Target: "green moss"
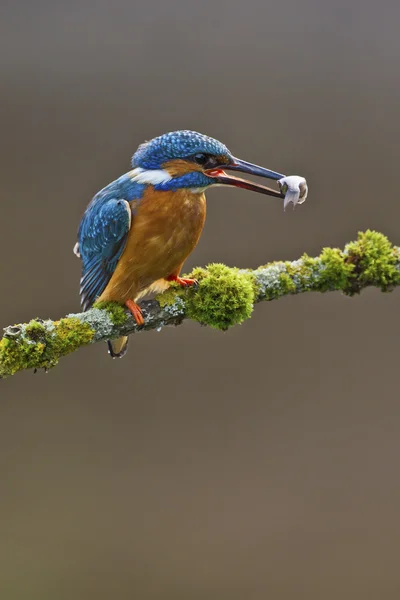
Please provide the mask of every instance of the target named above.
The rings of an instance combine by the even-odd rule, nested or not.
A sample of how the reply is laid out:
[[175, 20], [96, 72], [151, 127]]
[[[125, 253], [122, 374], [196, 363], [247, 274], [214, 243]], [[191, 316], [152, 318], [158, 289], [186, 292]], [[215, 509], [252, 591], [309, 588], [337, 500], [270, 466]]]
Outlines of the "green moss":
[[251, 316], [257, 288], [254, 278], [250, 273], [241, 273], [237, 268], [230, 268], [222, 264], [210, 264], [206, 269], [199, 267], [194, 269], [190, 274], [184, 276], [196, 279], [199, 283], [197, 288], [184, 288], [173, 282], [169, 289], [156, 297], [161, 307], [173, 306], [178, 298], [184, 299], [187, 317], [209, 326], [225, 331], [231, 326], [242, 322]]
[[[304, 253], [299, 260], [292, 262], [276, 262], [268, 264], [258, 270], [257, 275], [259, 282], [259, 295], [261, 299], [272, 300], [282, 296], [308, 290], [322, 292], [345, 288], [352, 273], [354, 267], [346, 261], [344, 254], [339, 249], [324, 248], [320, 256], [313, 258]], [[265, 268], [265, 277], [260, 273]]]
[[127, 314], [123, 306], [115, 302], [110, 302], [103, 301], [94, 303], [94, 308], [96, 308], [107, 311], [114, 325], [118, 326], [124, 324], [127, 319]]
[[354, 266], [346, 261], [342, 252], [336, 248], [324, 248], [320, 256], [320, 263], [322, 267], [319, 272], [319, 279], [317, 291], [323, 292], [331, 290], [340, 290], [345, 289], [354, 269]]
[[255, 272], [247, 271], [252, 278], [255, 297], [257, 301], [264, 300], [270, 301], [278, 298], [286, 293], [288, 294], [296, 292], [296, 286], [287, 268], [291, 264], [280, 261], [276, 261], [260, 266]]
[[32, 368], [38, 368], [42, 366], [43, 353], [45, 348], [44, 343], [31, 343], [30, 345], [24, 340], [19, 339], [19, 340], [3, 338], [0, 342], [0, 377], [5, 377], [13, 374], [21, 369]]
[[[211, 264], [206, 267], [208, 268], [198, 267], [194, 268], [193, 270], [188, 277], [195, 279], [200, 282], [201, 281], [206, 278], [210, 276], [210, 272], [214, 267], [218, 267], [217, 268], [221, 266], [227, 268], [229, 268], [224, 265], [220, 265], [219, 263], [214, 263], [216, 264]], [[236, 271], [238, 270], [236, 269], [231, 269]]]
[[87, 323], [82, 323], [79, 319], [72, 317], [68, 317], [54, 323], [55, 329], [51, 339], [50, 348], [56, 355], [61, 356], [74, 351], [80, 347], [88, 344], [93, 340], [94, 332]]
[[155, 298], [158, 302], [163, 309], [165, 306], [172, 306], [175, 302], [178, 297], [183, 297], [186, 290], [177, 284], [172, 283], [168, 289], [164, 293], [158, 294]]
[[25, 332], [28, 338], [33, 341], [39, 341], [45, 339], [46, 329], [42, 323], [36, 320], [32, 320], [25, 326]]
[[317, 276], [320, 265], [318, 258], [313, 258], [304, 253], [300, 260], [293, 263], [289, 262], [285, 262], [286, 271], [292, 281], [295, 285], [296, 290], [301, 289], [313, 289], [314, 285], [318, 278]]
[[26, 325], [20, 325], [21, 333], [14, 338], [4, 337], [0, 342], [0, 377], [11, 375], [20, 370], [24, 369], [43, 368], [47, 369], [56, 365], [60, 357], [74, 351], [78, 348], [91, 342], [95, 332], [85, 323], [76, 318], [66, 318], [49, 325], [34, 320]]
[[316, 268], [318, 259], [316, 258], [311, 257], [306, 253], [304, 253], [301, 257], [301, 264], [300, 271], [305, 274], [310, 271], [313, 272]]
[[226, 330], [231, 326], [241, 323], [251, 316], [255, 296], [253, 275], [245, 273], [240, 273], [238, 269], [228, 267], [222, 264], [215, 263], [208, 266], [207, 270], [201, 269], [195, 269], [190, 276], [199, 280], [199, 286], [197, 290], [189, 289], [185, 297], [186, 311], [188, 317], [201, 323], [222, 330]]
[[296, 286], [293, 280], [289, 274], [284, 272], [283, 272], [279, 274], [279, 286], [281, 294], [282, 295], [292, 294], [296, 292]]
[[357, 241], [349, 243], [345, 248], [346, 262], [353, 267], [353, 269], [346, 292], [352, 294], [359, 292], [361, 288], [370, 285], [379, 287], [382, 291], [387, 292], [400, 283], [400, 273], [396, 266], [398, 260], [395, 250], [393, 246], [386, 236], [378, 232], [367, 230], [368, 231], [359, 233]]

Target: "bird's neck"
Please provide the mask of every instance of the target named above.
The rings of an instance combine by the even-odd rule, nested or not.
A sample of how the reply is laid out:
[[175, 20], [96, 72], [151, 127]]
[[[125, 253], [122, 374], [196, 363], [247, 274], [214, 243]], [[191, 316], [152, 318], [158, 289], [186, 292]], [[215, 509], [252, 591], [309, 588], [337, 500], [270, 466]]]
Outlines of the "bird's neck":
[[210, 182], [208, 177], [201, 172], [197, 171], [192, 171], [176, 176], [174, 176], [165, 169], [151, 169], [147, 170], [137, 167], [128, 173], [132, 181], [139, 184], [152, 185], [158, 191], [177, 191], [181, 189], [189, 189], [196, 193], [202, 193], [208, 187]]

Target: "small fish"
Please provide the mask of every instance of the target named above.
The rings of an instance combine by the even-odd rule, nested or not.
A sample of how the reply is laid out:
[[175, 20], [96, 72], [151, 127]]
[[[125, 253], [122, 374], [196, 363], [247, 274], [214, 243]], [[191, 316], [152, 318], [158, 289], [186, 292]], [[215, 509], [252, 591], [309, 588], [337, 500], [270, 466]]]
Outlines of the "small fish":
[[293, 176], [284, 177], [278, 180], [278, 184], [281, 191], [285, 196], [284, 201], [284, 211], [289, 203], [293, 203], [293, 208], [298, 204], [304, 203], [307, 198], [308, 192], [308, 188], [307, 184], [306, 179], [300, 176]]

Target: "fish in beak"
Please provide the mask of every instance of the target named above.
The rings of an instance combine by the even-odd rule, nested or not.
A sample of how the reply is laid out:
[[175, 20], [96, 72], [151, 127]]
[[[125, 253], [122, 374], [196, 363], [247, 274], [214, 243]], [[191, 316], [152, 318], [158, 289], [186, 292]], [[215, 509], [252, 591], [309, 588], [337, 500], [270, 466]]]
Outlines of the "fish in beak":
[[[235, 158], [223, 168], [218, 168], [206, 170], [205, 173], [208, 177], [214, 178], [215, 184], [222, 185], [228, 185], [249, 190], [279, 198], [284, 199], [284, 209], [291, 201], [294, 205], [303, 203], [306, 199], [308, 192], [307, 182], [304, 178], [297, 176], [286, 176], [282, 174], [253, 164], [239, 159]], [[225, 169], [231, 171], [236, 171], [277, 181], [279, 186], [279, 191], [236, 176], [226, 174]]]

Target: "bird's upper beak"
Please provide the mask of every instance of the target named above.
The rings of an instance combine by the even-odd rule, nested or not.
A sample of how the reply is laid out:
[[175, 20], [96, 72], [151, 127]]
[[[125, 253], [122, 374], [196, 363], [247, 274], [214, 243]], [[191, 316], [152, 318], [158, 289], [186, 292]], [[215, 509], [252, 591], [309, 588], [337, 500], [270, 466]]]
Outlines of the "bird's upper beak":
[[283, 193], [277, 190], [272, 189], [238, 177], [227, 175], [224, 169], [233, 170], [252, 175], [266, 178], [274, 180], [278, 180], [283, 179], [284, 175], [273, 171], [236, 158], [234, 158], [233, 161], [222, 168], [210, 169], [205, 171], [206, 175], [214, 179], [216, 184], [229, 185], [254, 191], [276, 197], [281, 198], [285, 197]]

